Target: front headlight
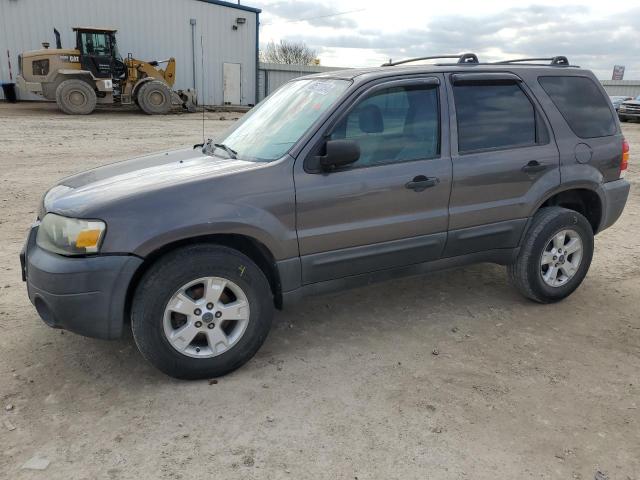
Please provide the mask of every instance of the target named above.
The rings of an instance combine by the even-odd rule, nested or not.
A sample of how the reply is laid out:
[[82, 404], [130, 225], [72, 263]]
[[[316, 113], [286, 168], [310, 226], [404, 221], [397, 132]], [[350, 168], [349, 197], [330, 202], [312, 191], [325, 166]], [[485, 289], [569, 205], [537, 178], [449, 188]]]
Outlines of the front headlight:
[[99, 220], [89, 220], [68, 218], [51, 213], [49, 213], [44, 216], [38, 229], [36, 240], [37, 245], [43, 249], [51, 252], [66, 255], [76, 255], [93, 254], [98, 252], [106, 229], [106, 224]]

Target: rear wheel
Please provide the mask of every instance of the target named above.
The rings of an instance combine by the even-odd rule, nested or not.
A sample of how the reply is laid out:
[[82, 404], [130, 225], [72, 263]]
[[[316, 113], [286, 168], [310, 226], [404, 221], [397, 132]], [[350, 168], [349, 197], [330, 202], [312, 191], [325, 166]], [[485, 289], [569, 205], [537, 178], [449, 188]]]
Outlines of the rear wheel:
[[167, 114], [170, 110], [172, 104], [171, 99], [171, 92], [167, 85], [160, 81], [156, 80], [145, 82], [139, 89], [136, 96], [137, 102], [142, 111], [150, 115]]
[[568, 296], [581, 284], [587, 273], [592, 259], [594, 244], [592, 227], [584, 216], [575, 211], [559, 207], [541, 208], [533, 219], [515, 263], [508, 266], [508, 273], [511, 281], [522, 294], [535, 301], [542, 303], [549, 303], [561, 300]]
[[195, 245], [172, 252], [160, 260], [143, 276], [134, 296], [132, 308], [132, 328], [135, 341], [144, 357], [166, 374], [177, 378], [192, 379], [217, 377], [236, 369], [252, 358], [264, 341], [270, 328], [273, 314], [273, 300], [268, 282], [263, 272], [246, 256], [229, 248], [210, 245]]
[[97, 99], [96, 92], [90, 84], [80, 79], [69, 79], [60, 83], [56, 90], [56, 102], [61, 111], [67, 114], [74, 115], [84, 115], [92, 113], [96, 107]]

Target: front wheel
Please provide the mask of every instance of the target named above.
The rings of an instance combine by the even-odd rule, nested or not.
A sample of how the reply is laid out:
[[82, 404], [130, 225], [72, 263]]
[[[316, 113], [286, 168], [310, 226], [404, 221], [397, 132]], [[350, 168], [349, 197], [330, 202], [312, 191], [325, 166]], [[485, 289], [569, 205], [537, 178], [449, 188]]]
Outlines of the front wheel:
[[516, 261], [507, 267], [510, 280], [524, 296], [541, 303], [550, 303], [564, 299], [578, 287], [586, 276], [591, 263], [594, 246], [593, 230], [586, 218], [578, 212], [559, 207], [541, 208], [533, 218]]
[[194, 245], [175, 251], [162, 258], [143, 276], [134, 296], [132, 308], [132, 328], [134, 339], [143, 356], [164, 373], [176, 378], [191, 379], [218, 377], [235, 370], [252, 358], [264, 341], [269, 331], [273, 315], [273, 300], [269, 284], [263, 272], [247, 256], [229, 248], [211, 245]]
[[150, 115], [162, 115], [166, 114], [170, 111], [172, 103], [171, 96], [171, 92], [168, 86], [164, 83], [158, 80], [150, 80], [140, 86], [136, 95], [137, 103], [143, 112]]

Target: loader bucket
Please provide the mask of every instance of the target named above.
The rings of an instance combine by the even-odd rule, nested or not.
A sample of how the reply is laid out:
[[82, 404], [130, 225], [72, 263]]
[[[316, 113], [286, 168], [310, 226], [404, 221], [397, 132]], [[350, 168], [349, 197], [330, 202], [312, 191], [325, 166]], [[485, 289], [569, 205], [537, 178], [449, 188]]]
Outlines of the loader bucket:
[[195, 90], [191, 89], [185, 90], [178, 90], [178, 95], [182, 101], [182, 105], [188, 112], [192, 113], [196, 111], [197, 105], [197, 94]]

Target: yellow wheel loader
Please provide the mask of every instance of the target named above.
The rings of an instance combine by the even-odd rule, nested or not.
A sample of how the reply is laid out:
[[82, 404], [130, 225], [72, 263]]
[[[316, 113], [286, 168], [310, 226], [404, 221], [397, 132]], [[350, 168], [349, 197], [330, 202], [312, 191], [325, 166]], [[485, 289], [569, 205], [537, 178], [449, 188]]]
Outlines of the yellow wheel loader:
[[[26, 52], [19, 56], [19, 74], [16, 82], [22, 90], [38, 94], [49, 100], [55, 100], [60, 110], [68, 114], [88, 114], [94, 111], [97, 104], [118, 104], [123, 105], [136, 104], [146, 114], [167, 114], [173, 104], [179, 104], [189, 111], [195, 111], [197, 99], [194, 89], [171, 91], [175, 81], [176, 59], [148, 62], [135, 59], [130, 53], [125, 60], [119, 55], [116, 42], [116, 29], [80, 27], [73, 29], [76, 35], [76, 49], [62, 49], [59, 32], [55, 29], [56, 49], [50, 49], [47, 42], [43, 42], [43, 49]], [[159, 64], [167, 64], [163, 70]]]

